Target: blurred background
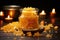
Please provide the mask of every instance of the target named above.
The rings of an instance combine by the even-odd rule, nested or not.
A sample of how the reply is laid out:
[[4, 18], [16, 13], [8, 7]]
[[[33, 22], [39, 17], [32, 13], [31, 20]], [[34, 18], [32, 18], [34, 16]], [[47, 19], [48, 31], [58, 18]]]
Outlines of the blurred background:
[[54, 7], [56, 10], [56, 16], [59, 17], [60, 17], [59, 13], [60, 14], [59, 10], [60, 12], [59, 8], [60, 10], [60, 7], [59, 0], [0, 0], [0, 11], [3, 10], [3, 6], [10, 5], [18, 5], [22, 7], [29, 7], [29, 6], [38, 8], [40, 13], [42, 10], [46, 10], [45, 11], [47, 14], [48, 16], [49, 14], [52, 10]]

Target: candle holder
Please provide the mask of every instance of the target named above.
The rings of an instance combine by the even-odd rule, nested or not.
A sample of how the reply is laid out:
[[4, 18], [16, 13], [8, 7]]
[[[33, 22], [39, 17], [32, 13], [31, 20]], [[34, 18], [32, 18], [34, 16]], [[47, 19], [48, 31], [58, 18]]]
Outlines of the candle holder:
[[6, 23], [11, 23], [13, 21], [11, 20], [5, 20]]
[[8, 5], [4, 6], [4, 10], [3, 8], [5, 15], [6, 18], [9, 14], [10, 16], [11, 17], [13, 18], [13, 21], [17, 21], [20, 14], [20, 10], [19, 12], [20, 6], [16, 5]]

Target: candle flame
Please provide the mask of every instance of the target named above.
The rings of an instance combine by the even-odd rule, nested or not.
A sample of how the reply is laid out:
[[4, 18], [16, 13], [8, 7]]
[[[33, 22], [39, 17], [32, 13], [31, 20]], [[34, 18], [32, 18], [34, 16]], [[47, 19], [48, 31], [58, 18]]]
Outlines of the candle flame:
[[55, 8], [53, 8], [52, 11], [52, 13], [55, 13]]
[[9, 18], [10, 18], [9, 14], [8, 17]]
[[44, 9], [43, 11], [42, 9], [42, 14], [45, 13]]
[[4, 16], [3, 11], [1, 11], [0, 14], [0, 16]]
[[46, 15], [45, 11], [43, 9], [42, 12], [41, 11], [40, 15]]

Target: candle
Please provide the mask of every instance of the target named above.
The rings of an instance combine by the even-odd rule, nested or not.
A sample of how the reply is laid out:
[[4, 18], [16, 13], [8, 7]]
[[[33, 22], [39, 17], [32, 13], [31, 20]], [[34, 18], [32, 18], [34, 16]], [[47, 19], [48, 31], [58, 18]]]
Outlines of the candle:
[[45, 20], [46, 16], [45, 18], [46, 14], [44, 10], [42, 10], [42, 11], [39, 15], [39, 22], [42, 22], [40, 21]]
[[1, 11], [0, 14], [0, 16], [4, 16], [3, 11]]
[[55, 10], [55, 8], [53, 8], [51, 13], [50, 14], [51, 17], [54, 17], [56, 13]]
[[3, 20], [4, 19], [4, 15], [3, 11], [0, 11], [0, 20]]
[[45, 11], [43, 9], [42, 12], [41, 11], [40, 15], [46, 15]]
[[13, 18], [9, 17], [11, 16], [9, 15], [5, 18], [5, 22], [9, 22], [7, 23], [12, 22]]
[[3, 26], [3, 20], [0, 20], [0, 26]]
[[8, 14], [8, 17], [4, 19], [7, 20], [12, 20], [14, 18], [11, 18]]

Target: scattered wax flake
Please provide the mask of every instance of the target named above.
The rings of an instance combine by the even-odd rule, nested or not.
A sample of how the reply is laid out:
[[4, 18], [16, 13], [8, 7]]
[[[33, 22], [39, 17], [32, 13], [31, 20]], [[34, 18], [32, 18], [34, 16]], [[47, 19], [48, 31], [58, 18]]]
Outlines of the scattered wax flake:
[[39, 32], [36, 32], [36, 34], [35, 32], [33, 36], [36, 36], [37, 37], [41, 35]]
[[49, 27], [53, 27], [53, 24], [48, 24]]
[[13, 34], [17, 36], [23, 36], [23, 32], [21, 31], [14, 31]]
[[27, 32], [27, 36], [32, 36], [32, 33], [31, 32]]
[[47, 38], [51, 38], [53, 36], [51, 34], [47, 34], [46, 36]]
[[57, 30], [58, 28], [58, 26], [56, 26], [55, 25], [54, 30]]

